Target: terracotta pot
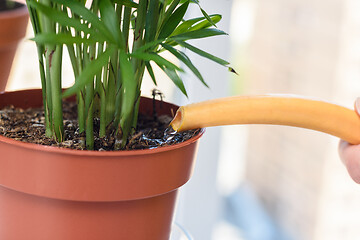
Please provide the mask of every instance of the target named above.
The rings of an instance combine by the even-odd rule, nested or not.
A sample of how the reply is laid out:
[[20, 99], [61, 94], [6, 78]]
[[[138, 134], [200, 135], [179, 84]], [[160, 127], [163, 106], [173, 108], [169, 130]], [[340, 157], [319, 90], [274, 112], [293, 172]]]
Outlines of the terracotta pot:
[[[101, 240], [168, 240], [171, 226], [178, 188], [187, 182], [192, 174], [197, 145], [202, 133], [190, 140], [179, 144], [156, 149], [110, 152], [81, 151], [42, 146], [33, 144], [20, 142], [0, 136], [0, 239], [13, 240]], [[40, 90], [27, 90], [0, 94], [0, 107], [10, 104], [20, 107], [40, 106], [42, 102]], [[152, 99], [141, 99], [141, 112], [152, 114]], [[177, 107], [168, 103], [158, 104], [157, 108], [159, 113], [175, 111]]]
[[[15, 8], [10, 10], [0, 11], [0, 92], [5, 89], [13, 61], [19, 41], [25, 36], [27, 26], [29, 17], [26, 5], [16, 2]], [[2, 0], [1, 5], [4, 5], [4, 1]]]

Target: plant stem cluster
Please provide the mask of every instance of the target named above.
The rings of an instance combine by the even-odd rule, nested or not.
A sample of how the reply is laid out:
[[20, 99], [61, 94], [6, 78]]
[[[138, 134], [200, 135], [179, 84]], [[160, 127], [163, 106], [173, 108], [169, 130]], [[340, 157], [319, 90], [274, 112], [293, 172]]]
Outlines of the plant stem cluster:
[[[77, 97], [79, 131], [84, 137], [84, 143], [87, 149], [93, 149], [94, 143], [94, 135], [93, 126], [94, 118], [100, 118], [100, 126], [99, 137], [106, 138], [109, 133], [115, 134], [116, 143], [114, 149], [120, 149], [125, 146], [129, 136], [136, 127], [140, 97], [140, 91], [144, 72], [147, 71], [156, 85], [156, 78], [153, 68], [155, 64], [163, 71], [183, 93], [187, 95], [185, 87], [179, 75], [184, 70], [161, 55], [163, 51], [168, 51], [193, 72], [197, 79], [207, 86], [202, 76], [186, 54], [176, 46], [183, 47], [202, 56], [225, 66], [229, 63], [202, 50], [188, 43], [188, 40], [197, 39], [226, 34], [216, 28], [216, 24], [222, 19], [219, 14], [209, 15], [201, 8], [197, 0], [140, 0], [136, 2], [131, 0], [26, 0], [29, 10], [38, 52], [39, 66], [43, 93], [46, 129], [47, 136], [53, 137], [59, 141], [63, 140], [62, 99], [73, 95]], [[64, 49], [68, 50], [76, 83], [68, 89], [62, 91], [61, 69]], [[183, 19], [191, 3], [199, 6], [202, 16], [187, 20]]]

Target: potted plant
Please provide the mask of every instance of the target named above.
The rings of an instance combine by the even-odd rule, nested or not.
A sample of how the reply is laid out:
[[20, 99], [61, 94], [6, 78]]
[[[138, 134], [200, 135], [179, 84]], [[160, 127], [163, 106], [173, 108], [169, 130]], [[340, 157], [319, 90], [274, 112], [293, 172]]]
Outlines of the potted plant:
[[4, 1], [0, 1], [0, 92], [5, 90], [10, 71], [17, 47], [20, 40], [25, 36], [28, 19], [28, 13], [27, 8], [24, 4], [14, 1], [6, 0]]
[[[197, 143], [202, 131], [190, 140], [171, 146], [145, 150], [117, 151], [125, 148], [136, 128], [139, 113], [158, 115], [175, 112], [177, 106], [140, 98], [140, 89], [145, 69], [157, 84], [153, 68], [156, 64], [186, 96], [186, 90], [179, 74], [183, 69], [163, 57], [160, 53], [168, 51], [192, 71], [196, 77], [206, 85], [202, 76], [184, 52], [175, 46], [180, 46], [227, 67], [229, 63], [197, 48], [186, 41], [226, 34], [215, 27], [221, 19], [220, 15], [209, 15], [200, 7], [202, 17], [183, 20], [190, 4], [200, 5], [197, 0], [97, 0], [90, 1], [78, 0], [27, 0], [31, 21], [33, 26], [38, 53], [42, 90], [31, 90], [5, 93], [0, 95], [0, 107], [11, 105], [24, 108], [44, 105], [44, 120], [35, 123], [45, 126], [44, 135], [59, 144], [65, 140], [68, 132], [64, 130], [63, 99], [76, 95], [77, 110], [79, 146], [87, 151], [55, 148], [20, 142], [0, 136], [0, 151], [3, 155], [0, 161], [0, 239], [45, 239], [60, 240], [67, 239], [124, 239], [139, 240], [144, 239], [165, 240], [169, 238], [171, 224], [178, 188], [188, 181], [192, 172]], [[75, 78], [75, 84], [64, 92], [61, 86], [62, 55], [66, 48], [69, 54]], [[110, 144], [113, 151], [91, 151], [97, 148], [96, 141]], [[6, 121], [10, 118], [5, 110], [0, 120]], [[98, 130], [94, 131], [94, 122], [99, 122]]]

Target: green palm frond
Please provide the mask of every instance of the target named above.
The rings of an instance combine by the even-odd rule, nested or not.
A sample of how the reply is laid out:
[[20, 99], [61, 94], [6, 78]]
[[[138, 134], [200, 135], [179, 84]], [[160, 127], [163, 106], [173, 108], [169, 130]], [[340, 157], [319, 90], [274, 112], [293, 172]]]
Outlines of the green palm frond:
[[[27, 0], [31, 19], [35, 35], [33, 39], [38, 46], [40, 69], [46, 100], [44, 104], [48, 112], [47, 117], [49, 135], [58, 136], [54, 131], [53, 118], [62, 109], [52, 109], [56, 101], [53, 96], [67, 97], [71, 95], [77, 95], [78, 103], [79, 131], [85, 133], [84, 145], [91, 149], [93, 139], [90, 119], [94, 116], [94, 106], [99, 109], [100, 127], [100, 136], [104, 136], [109, 127], [115, 129], [116, 135], [116, 149], [125, 146], [128, 136], [136, 126], [136, 121], [140, 91], [144, 71], [147, 70], [156, 85], [156, 75], [151, 64], [156, 64], [170, 79], [181, 92], [187, 96], [185, 86], [178, 73], [185, 71], [176, 64], [163, 57], [162, 52], [168, 51], [181, 63], [189, 69], [204, 85], [208, 87], [204, 78], [185, 52], [181, 50], [177, 46], [186, 48], [195, 53], [212, 61], [228, 67], [228, 62], [195, 47], [187, 42], [188, 40], [201, 39], [227, 34], [217, 28], [216, 24], [221, 20], [221, 15], [217, 14], [208, 15], [200, 6], [199, 0], [141, 0], [137, 1], [129, 0]], [[75, 83], [62, 94], [61, 89], [61, 76], [56, 77], [55, 73], [61, 68], [61, 60], [54, 66], [51, 59], [54, 51], [64, 46], [68, 49], [75, 77]], [[185, 16], [190, 4], [197, 4], [203, 16], [186, 20]]]

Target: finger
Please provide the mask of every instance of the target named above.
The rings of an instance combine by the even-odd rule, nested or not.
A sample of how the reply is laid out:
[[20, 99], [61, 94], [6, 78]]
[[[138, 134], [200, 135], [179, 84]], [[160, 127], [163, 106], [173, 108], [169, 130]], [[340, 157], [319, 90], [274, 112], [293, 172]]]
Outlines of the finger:
[[339, 143], [338, 150], [338, 151], [340, 158], [344, 165], [346, 165], [344, 153], [346, 148], [349, 147], [350, 144], [346, 141], [341, 139]]
[[349, 174], [354, 181], [359, 184], [360, 184], [360, 145], [352, 145], [343, 140], [341, 140], [339, 144], [339, 154], [341, 159], [345, 165]]
[[354, 106], [355, 110], [360, 117], [360, 97], [358, 97], [355, 101], [355, 102]]

